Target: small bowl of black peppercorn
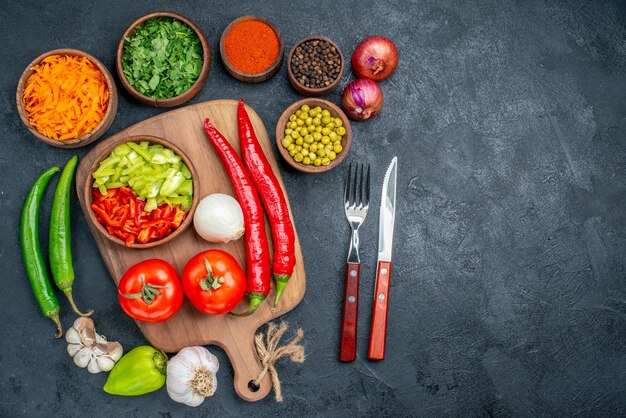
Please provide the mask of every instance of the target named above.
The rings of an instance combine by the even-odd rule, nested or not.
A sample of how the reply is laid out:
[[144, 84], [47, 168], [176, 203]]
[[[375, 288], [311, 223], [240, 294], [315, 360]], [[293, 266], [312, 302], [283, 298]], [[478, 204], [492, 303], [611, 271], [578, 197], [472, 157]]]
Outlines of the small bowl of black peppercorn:
[[312, 96], [319, 96], [330, 92], [336, 88], [340, 82], [344, 69], [344, 59], [340, 48], [331, 40], [322, 36], [313, 36], [299, 40], [290, 51], [288, 58], [288, 72], [289, 80], [294, 89], [303, 95]]

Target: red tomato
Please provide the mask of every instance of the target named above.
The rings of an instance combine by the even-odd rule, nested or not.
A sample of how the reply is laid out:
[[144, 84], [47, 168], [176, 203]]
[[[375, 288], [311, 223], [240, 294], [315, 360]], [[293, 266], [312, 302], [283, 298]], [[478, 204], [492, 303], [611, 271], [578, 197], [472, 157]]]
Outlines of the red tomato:
[[136, 264], [127, 270], [118, 285], [118, 300], [124, 311], [131, 317], [137, 320], [147, 322], [161, 322], [170, 318], [179, 310], [183, 301], [183, 290], [176, 269], [170, 264], [163, 260], [157, 259], [149, 259]]
[[184, 292], [195, 307], [202, 312], [215, 315], [227, 313], [237, 306], [244, 296], [246, 288], [246, 278], [244, 272], [233, 257], [226, 252], [219, 250], [209, 250], [198, 254], [188, 261], [183, 270], [182, 281]]

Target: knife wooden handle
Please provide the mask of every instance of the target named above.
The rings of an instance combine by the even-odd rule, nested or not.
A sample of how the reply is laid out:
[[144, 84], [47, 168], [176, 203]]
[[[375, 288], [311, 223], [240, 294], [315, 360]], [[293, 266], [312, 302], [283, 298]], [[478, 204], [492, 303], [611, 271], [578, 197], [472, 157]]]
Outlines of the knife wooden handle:
[[346, 268], [345, 284], [341, 333], [340, 348], [340, 353], [339, 357], [340, 361], [349, 362], [354, 361], [356, 357], [356, 339], [357, 329], [358, 307], [359, 280], [360, 274], [360, 263], [347, 263]]
[[372, 317], [368, 356], [369, 360], [383, 360], [385, 355], [386, 335], [387, 320], [391, 264], [390, 262], [383, 261], [379, 261], [377, 267], [376, 286], [375, 290]]

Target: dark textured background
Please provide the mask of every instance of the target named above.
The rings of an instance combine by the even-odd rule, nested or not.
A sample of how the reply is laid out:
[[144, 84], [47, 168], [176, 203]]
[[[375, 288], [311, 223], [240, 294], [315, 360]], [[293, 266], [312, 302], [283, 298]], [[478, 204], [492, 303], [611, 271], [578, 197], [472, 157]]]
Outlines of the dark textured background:
[[[165, 1], [104, 1], [97, 4], [69, 0], [17, 2], [0, 1], [0, 137], [1, 289], [0, 413], [5, 416], [179, 416], [197, 414], [216, 416], [617, 416], [626, 414], [626, 7], [623, 1], [476, 1], [472, 5], [454, 1], [277, 2], [270, 4], [194, 1], [174, 6]], [[106, 396], [101, 390], [106, 374], [93, 375], [74, 366], [62, 342], [53, 341], [53, 324], [39, 315], [22, 267], [18, 241], [19, 210], [30, 185], [47, 166], [63, 164], [74, 153], [39, 143], [21, 124], [15, 108], [15, 89], [20, 73], [33, 58], [50, 49], [71, 46], [92, 53], [113, 71], [116, 45], [126, 26], [142, 14], [163, 9], [178, 11], [196, 21], [208, 37], [215, 57], [207, 84], [192, 102], [245, 96], [272, 132], [282, 109], [301, 97], [288, 86], [285, 65], [275, 78], [256, 86], [230, 79], [215, 55], [222, 29], [235, 18], [247, 14], [264, 14], [282, 28], [288, 49], [300, 37], [321, 33], [337, 41], [348, 58], [359, 40], [370, 34], [386, 34], [397, 43], [402, 58], [396, 75], [381, 84], [386, 96], [383, 113], [374, 121], [354, 124], [355, 139], [347, 161], [367, 161], [374, 165], [374, 195], [379, 195], [384, 168], [393, 155], [399, 155], [398, 205], [387, 358], [378, 364], [366, 360], [376, 247], [378, 208], [372, 209], [364, 226], [358, 358], [352, 365], [337, 362], [343, 273], [350, 231], [342, 213], [341, 180], [345, 165], [324, 175], [302, 175], [280, 161], [305, 256], [308, 285], [303, 303], [284, 318], [293, 328], [304, 328], [307, 359], [301, 366], [283, 362], [278, 366], [286, 401], [277, 405], [271, 397], [252, 405], [234, 395], [230, 365], [222, 350], [211, 348], [220, 357], [219, 391], [197, 410], [171, 402], [164, 390], [134, 399]], [[83, 307], [93, 307], [98, 331], [129, 349], [146, 341], [117, 305], [114, 288], [76, 201], [72, 206], [77, 299]], [[122, 92], [117, 116], [110, 134], [164, 111], [138, 104]], [[62, 299], [63, 323], [68, 328], [74, 317]], [[46, 196], [44, 214], [52, 201], [50, 191]], [[339, 91], [326, 97], [338, 103]]]

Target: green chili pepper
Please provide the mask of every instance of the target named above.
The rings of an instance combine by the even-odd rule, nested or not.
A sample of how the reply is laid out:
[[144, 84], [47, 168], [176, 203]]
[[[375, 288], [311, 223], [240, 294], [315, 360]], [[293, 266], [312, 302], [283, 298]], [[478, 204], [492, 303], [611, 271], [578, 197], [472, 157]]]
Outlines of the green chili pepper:
[[58, 329], [55, 337], [59, 339], [62, 335], [62, 329], [59, 317], [59, 304], [50, 283], [39, 242], [39, 212], [42, 198], [49, 181], [60, 169], [55, 166], [45, 171], [33, 184], [27, 196], [21, 213], [20, 232], [20, 240], [24, 264], [31, 287], [43, 315], [54, 321]]
[[107, 393], [115, 395], [130, 396], [136, 396], [145, 394], [159, 389], [165, 384], [166, 378], [166, 372], [167, 358], [166, 354], [159, 350], [150, 346], [140, 346], [135, 348], [123, 356], [115, 365], [111, 371], [103, 389]]
[[90, 310], [85, 314], [79, 311], [74, 302], [72, 295], [72, 287], [75, 275], [72, 262], [71, 243], [70, 206], [70, 197], [71, 187], [75, 169], [78, 161], [78, 157], [74, 156], [67, 163], [62, 172], [58, 183], [56, 189], [51, 211], [49, 233], [49, 256], [52, 275], [55, 283], [60, 290], [64, 292], [74, 312], [81, 316], [89, 316], [94, 312]]

